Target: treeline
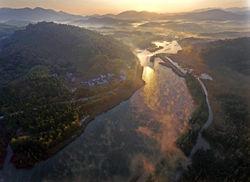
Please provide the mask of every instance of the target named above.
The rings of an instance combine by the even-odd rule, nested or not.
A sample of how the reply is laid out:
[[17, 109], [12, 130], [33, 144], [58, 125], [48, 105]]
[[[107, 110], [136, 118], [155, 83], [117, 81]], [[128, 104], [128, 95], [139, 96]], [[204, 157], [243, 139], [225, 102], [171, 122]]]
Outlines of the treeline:
[[193, 164], [189, 167], [188, 171], [184, 175], [183, 180], [187, 181], [250, 181], [249, 171], [250, 167], [250, 154], [249, 131], [249, 109], [246, 103], [242, 97], [235, 95], [228, 94], [230, 95], [219, 95], [217, 99], [220, 101], [223, 112], [223, 123], [225, 123], [225, 128], [220, 130], [214, 131], [216, 129], [213, 128], [205, 132], [204, 134], [213, 148], [212, 150], [205, 151], [199, 150], [193, 157]]
[[65, 77], [66, 73], [75, 73], [80, 74], [83, 76], [94, 76], [102, 73], [103, 68], [107, 72], [113, 73], [116, 68], [118, 73], [122, 67], [125, 70], [131, 66], [135, 65], [137, 59], [127, 46], [109, 36], [105, 36], [95, 32], [82, 28], [66, 25], [42, 22], [34, 25], [28, 25], [26, 29], [17, 31], [9, 38], [2, 41], [0, 59], [1, 74], [0, 83], [5, 84], [25, 74], [33, 67], [37, 65], [42, 65], [48, 67], [52, 72], [57, 74], [58, 76]]
[[210, 43], [206, 44], [204, 50], [203, 48], [201, 54], [206, 62], [207, 66], [208, 64], [212, 69], [212, 67], [216, 67], [225, 66], [240, 73], [245, 75], [250, 76], [250, 50], [249, 52], [250, 46], [250, 37], [244, 37], [246, 38], [242, 38], [230, 40], [225, 40], [217, 41]]
[[80, 128], [80, 121], [77, 106], [69, 102], [70, 94], [69, 92], [60, 80], [50, 75], [45, 68], [37, 67], [31, 70], [25, 77], [10, 83], [10, 84], [2, 89], [1, 96], [1, 112], [3, 113], [7, 131], [11, 137], [10, 144], [14, 153], [13, 161], [17, 167], [28, 167], [33, 165], [37, 162], [47, 158], [49, 149], [52, 148], [72, 135], [74, 131]]
[[198, 136], [198, 134], [200, 130], [207, 120], [208, 118], [208, 106], [207, 106], [205, 93], [204, 93], [200, 84], [196, 78], [190, 74], [186, 74], [188, 75], [185, 78], [187, 87], [188, 87], [190, 94], [191, 94], [195, 104], [195, 109], [192, 114], [189, 121], [190, 127], [181, 137], [179, 137], [176, 143], [182, 150], [186, 155], [187, 156], [189, 155], [191, 151], [194, 146]]
[[[208, 89], [210, 102], [214, 113], [214, 117], [212, 125], [206, 130], [203, 132], [203, 136], [209, 143], [211, 148], [206, 151], [200, 150], [192, 157], [192, 163], [184, 173], [182, 181], [213, 181], [217, 182], [224, 181], [250, 181], [250, 177], [249, 173], [250, 169], [250, 134], [249, 129], [250, 125], [249, 88], [249, 48], [249, 38], [238, 38], [240, 39], [224, 40], [206, 43], [198, 43], [192, 46], [192, 51], [199, 50], [199, 58], [188, 62], [197, 72], [202, 71], [196, 66], [200, 61], [206, 67], [206, 71], [212, 76], [213, 81], [207, 81], [206, 85]], [[187, 52], [189, 50], [182, 50]]]

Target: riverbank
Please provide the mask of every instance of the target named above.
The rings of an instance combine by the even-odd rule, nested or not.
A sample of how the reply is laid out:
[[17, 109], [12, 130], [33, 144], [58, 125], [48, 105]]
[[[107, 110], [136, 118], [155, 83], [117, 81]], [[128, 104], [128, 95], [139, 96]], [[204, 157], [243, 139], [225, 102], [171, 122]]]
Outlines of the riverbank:
[[48, 148], [44, 151], [38, 151], [42, 154], [40, 158], [35, 158], [25, 153], [22, 153], [19, 149], [16, 153], [14, 148], [14, 154], [11, 159], [11, 161], [17, 169], [28, 168], [32, 168], [35, 164], [45, 160], [49, 158], [54, 155], [65, 147], [70, 143], [75, 140], [78, 136], [82, 134], [90, 122], [97, 116], [109, 110], [118, 105], [125, 100], [129, 98], [140, 88], [144, 85], [144, 82], [140, 79], [137, 78], [136, 81], [128, 83], [121, 84], [121, 86], [106, 94], [102, 94], [96, 98], [91, 100], [84, 101], [80, 101], [76, 103], [79, 107], [78, 108], [78, 112], [80, 116], [84, 116], [85, 119], [78, 122], [81, 127], [75, 127], [66, 134], [62, 140], [62, 138], [57, 141], [53, 141], [55, 144]]
[[[190, 155], [192, 150], [196, 143], [200, 132], [203, 126], [206, 122], [208, 117], [209, 117], [209, 110], [205, 92], [203, 89], [198, 77], [194, 74], [183, 69], [178, 67], [178, 65], [175, 65], [171, 59], [167, 57], [167, 54], [158, 54], [153, 57], [155, 58], [159, 58], [164, 62], [160, 62], [161, 65], [171, 68], [177, 75], [185, 79], [187, 87], [193, 99], [195, 105], [195, 109], [192, 114], [189, 120], [189, 124], [190, 126], [186, 132], [181, 136], [180, 136], [176, 142], [179, 148], [183, 151], [186, 156]], [[150, 60], [152, 63], [153, 59]]]
[[160, 64], [167, 67], [171, 68], [174, 73], [181, 77], [185, 77], [184, 78], [186, 77], [186, 73], [188, 73], [184, 70], [182, 70], [175, 65], [173, 63], [166, 55], [165, 53], [159, 53], [161, 54], [157, 54], [153, 56], [150, 58], [150, 62], [154, 62], [154, 61], [155, 58], [159, 58], [163, 61], [158, 64]]
[[208, 150], [198, 150], [192, 157], [192, 164], [184, 172], [180, 181], [249, 181], [250, 177], [249, 173], [250, 169], [250, 155], [249, 151], [250, 142], [249, 138], [250, 98], [249, 75], [246, 71], [248, 62], [249, 55], [241, 52], [248, 53], [249, 38], [241, 38], [239, 39], [222, 40], [213, 42], [202, 42], [195, 44], [182, 45], [183, 50], [176, 55], [169, 56], [181, 65], [194, 69], [198, 74], [207, 73], [213, 78], [213, 81], [206, 81], [206, 87], [209, 92], [209, 99], [213, 112], [214, 122], [205, 130], [202, 133], [203, 138], [209, 143], [210, 147]]
[[[189, 161], [193, 159], [190, 156], [194, 148], [196, 148], [199, 139], [199, 135], [201, 135], [202, 129], [206, 123], [207, 119], [209, 115], [208, 107], [206, 99], [206, 92], [199, 81], [199, 77], [197, 76], [191, 71], [187, 69], [184, 69], [168, 57], [168, 54], [162, 53], [150, 57], [150, 63], [154, 63], [155, 59], [160, 59], [159, 64], [166, 67], [170, 68], [174, 73], [185, 80], [187, 88], [191, 96], [195, 106], [189, 119], [188, 120], [189, 125], [187, 129], [177, 138], [176, 143], [177, 147], [182, 151], [189, 160], [187, 162], [191, 162]], [[186, 168], [186, 160], [185, 163], [181, 162], [177, 165], [175, 173], [170, 179], [172, 181], [179, 181], [182, 177], [185, 166]], [[162, 171], [166, 170], [166, 164], [162, 163], [159, 163], [159, 167], [158, 171]], [[154, 176], [156, 177], [159, 172], [155, 171], [150, 177]], [[154, 181], [152, 177], [147, 181]], [[200, 145], [198, 145], [199, 150], [200, 149]]]
[[[144, 85], [144, 82], [140, 82], [137, 84], [135, 84], [133, 88], [129, 89], [125, 89], [125, 87], [117, 89], [112, 96], [111, 94], [110, 97], [106, 98], [103, 100], [95, 103], [96, 110], [92, 110], [93, 112], [85, 118], [82, 120], [84, 120], [81, 124], [81, 128], [77, 131], [75, 131], [74, 135], [72, 135], [69, 139], [62, 142], [53, 148], [48, 151], [49, 155], [50, 156], [54, 155], [64, 148], [82, 134], [90, 122], [94, 120], [97, 116], [106, 112], [110, 110], [118, 105], [123, 102], [127, 100], [139, 89]], [[87, 107], [84, 105], [85, 106], [80, 109], [85, 112]]]
[[[19, 169], [26, 168], [30, 168], [34, 166], [35, 164], [45, 160], [59, 152], [65, 147], [73, 141], [84, 132], [89, 123], [95, 119], [95, 117], [109, 110], [118, 105], [129, 98], [140, 88], [145, 84], [142, 80], [137, 80], [135, 83], [122, 86], [121, 87], [114, 90], [113, 92], [106, 95], [94, 101], [80, 102], [76, 104], [79, 105], [79, 111], [80, 115], [84, 115], [86, 118], [85, 120], [81, 122], [81, 125], [79, 129], [73, 131], [68, 135], [66, 140], [63, 140], [59, 143], [50, 148], [47, 149], [46, 154], [41, 160], [37, 161], [29, 161], [29, 157], [25, 156], [26, 161], [23, 161], [24, 156], [19, 156], [14, 153], [14, 154], [11, 159], [11, 161], [15, 166], [15, 167]], [[84, 114], [87, 113], [87, 118]], [[22, 160], [21, 164], [19, 159], [21, 159]]]
[[188, 129], [177, 141], [177, 145], [182, 149], [186, 156], [189, 156], [196, 143], [198, 138], [199, 132], [201, 132], [202, 127], [206, 122], [209, 115], [207, 103], [205, 94], [201, 87], [198, 80], [191, 74], [187, 74], [185, 78], [187, 86], [196, 106], [189, 120], [190, 127]]

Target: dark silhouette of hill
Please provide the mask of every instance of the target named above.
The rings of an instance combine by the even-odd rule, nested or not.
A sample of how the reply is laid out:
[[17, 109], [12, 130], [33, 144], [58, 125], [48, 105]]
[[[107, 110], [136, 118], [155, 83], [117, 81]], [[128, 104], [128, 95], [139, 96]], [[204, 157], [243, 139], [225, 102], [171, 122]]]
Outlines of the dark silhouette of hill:
[[28, 21], [32, 22], [47, 21], [69, 21], [78, 19], [82, 18], [82, 16], [69, 14], [62, 11], [57, 11], [50, 9], [46, 9], [38, 7], [33, 9], [31, 8], [22, 8], [18, 9], [8, 8], [0, 8], [0, 21], [14, 21], [12, 20], [19, 21]]
[[28, 72], [33, 66], [40, 65], [48, 67], [50, 71], [59, 75], [64, 75], [69, 72], [80, 74], [86, 77], [90, 77], [100, 73], [117, 72], [121, 69], [126, 69], [130, 66], [136, 63], [136, 58], [126, 45], [124, 45], [120, 42], [108, 36], [104, 36], [98, 33], [85, 29], [67, 25], [61, 25], [59, 24], [42, 22], [34, 25], [27, 26], [25, 30], [16, 31], [11, 37], [3, 41], [2, 42], [2, 50], [0, 55], [1, 75], [1, 83], [17, 78]]

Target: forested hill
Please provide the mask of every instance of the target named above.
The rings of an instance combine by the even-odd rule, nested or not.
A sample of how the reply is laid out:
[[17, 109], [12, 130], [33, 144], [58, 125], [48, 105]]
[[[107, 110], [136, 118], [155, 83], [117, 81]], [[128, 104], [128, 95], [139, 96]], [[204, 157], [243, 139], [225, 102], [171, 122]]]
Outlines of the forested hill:
[[225, 40], [221, 40], [205, 44], [205, 48], [202, 52], [202, 55], [207, 62], [211, 67], [216, 67], [227, 66], [227, 67], [240, 73], [246, 75], [250, 76], [250, 53], [249, 48], [250, 50], [250, 37], [244, 37], [242, 38]]
[[0, 57], [1, 76], [0, 83], [14, 79], [24, 74], [35, 65], [40, 65], [47, 66], [49, 70], [60, 75], [66, 72], [76, 72], [86, 76], [94, 76], [98, 73], [105, 73], [117, 71], [118, 67], [126, 70], [128, 66], [135, 64], [136, 57], [132, 53], [129, 48], [122, 44], [118, 41], [110, 37], [101, 35], [101, 34], [81, 28], [72, 26], [59, 24], [42, 22], [34, 25], [28, 25], [25, 30], [21, 30], [16, 32], [8, 39], [2, 42]]
[[171, 58], [178, 61], [178, 63], [195, 70], [199, 73], [207, 73], [211, 76], [212, 80], [203, 80], [206, 86], [209, 94], [209, 99], [213, 113], [213, 121], [209, 128], [203, 132], [203, 136], [210, 143], [211, 149], [204, 151], [200, 150], [195, 153], [192, 159], [192, 166], [184, 173], [182, 181], [249, 181], [250, 161], [250, 118], [250, 58], [250, 54], [249, 50], [250, 46], [250, 37], [244, 37], [246, 38], [229, 39], [210, 42], [204, 41], [197, 39], [189, 40], [191, 44], [186, 40], [181, 43], [183, 49], [176, 55], [171, 56]]
[[45, 22], [34, 25], [30, 25], [24, 30], [17, 31], [10, 37], [1, 42], [0, 57], [0, 114], [2, 126], [0, 126], [0, 130], [6, 131], [0, 138], [0, 169], [6, 155], [6, 147], [10, 144], [14, 154], [11, 160], [18, 167], [31, 167], [36, 163], [46, 159], [56, 152], [84, 130], [90, 120], [99, 114], [115, 106], [132, 95], [134, 91], [144, 84], [141, 79], [142, 70], [137, 59], [127, 46], [112, 38], [84, 29], [71, 26]]

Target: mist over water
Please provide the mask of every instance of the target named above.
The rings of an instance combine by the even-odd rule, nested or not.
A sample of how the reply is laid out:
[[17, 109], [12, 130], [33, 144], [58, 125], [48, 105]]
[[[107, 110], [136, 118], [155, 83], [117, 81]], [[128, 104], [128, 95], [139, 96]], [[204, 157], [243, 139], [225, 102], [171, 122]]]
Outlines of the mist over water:
[[[40, 181], [125, 181], [136, 179], [140, 181], [145, 181], [149, 174], [153, 173], [158, 162], [164, 158], [168, 161], [167, 172], [169, 177], [173, 177], [178, 163], [186, 160], [185, 156], [176, 146], [175, 141], [185, 130], [188, 126], [187, 121], [193, 109], [193, 102], [185, 83], [185, 80], [176, 75], [172, 70], [159, 64], [160, 60], [156, 60], [154, 64], [149, 62], [149, 58], [152, 54], [146, 51], [137, 51], [137, 55], [144, 67], [143, 76], [146, 85], [140, 89], [128, 100], [122, 103], [111, 110], [98, 116], [95, 120], [91, 122], [82, 135], [57, 154], [46, 161], [40, 163], [32, 169], [26, 170], [16, 170], [10, 163], [0, 174], [1, 178], [5, 181], [19, 182]], [[171, 43], [167, 43], [166, 46], [175, 47]], [[165, 46], [164, 51], [168, 50]]]

